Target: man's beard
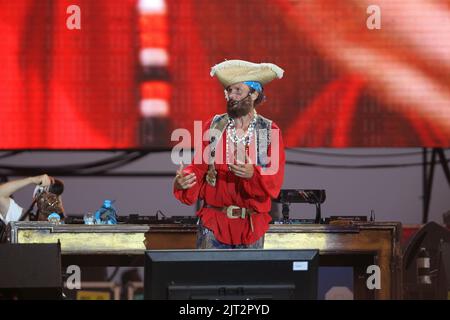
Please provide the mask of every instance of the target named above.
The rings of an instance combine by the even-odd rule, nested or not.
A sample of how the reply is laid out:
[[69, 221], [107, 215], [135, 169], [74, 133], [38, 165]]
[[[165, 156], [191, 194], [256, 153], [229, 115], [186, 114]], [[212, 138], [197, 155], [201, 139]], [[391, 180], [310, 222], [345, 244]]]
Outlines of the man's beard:
[[247, 97], [239, 101], [231, 100], [230, 99], [227, 103], [227, 112], [230, 117], [234, 118], [238, 118], [246, 115], [249, 114], [253, 107], [253, 102], [250, 95], [247, 96]]

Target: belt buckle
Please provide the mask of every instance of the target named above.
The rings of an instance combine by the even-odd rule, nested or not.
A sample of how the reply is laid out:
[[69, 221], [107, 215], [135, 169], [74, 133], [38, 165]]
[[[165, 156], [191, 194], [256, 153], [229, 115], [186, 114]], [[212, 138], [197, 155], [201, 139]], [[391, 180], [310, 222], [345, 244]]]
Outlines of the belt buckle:
[[240, 209], [240, 207], [233, 205], [231, 205], [227, 207], [226, 211], [228, 218], [235, 219], [235, 218], [239, 218], [239, 216], [233, 216], [233, 210], [236, 209]]

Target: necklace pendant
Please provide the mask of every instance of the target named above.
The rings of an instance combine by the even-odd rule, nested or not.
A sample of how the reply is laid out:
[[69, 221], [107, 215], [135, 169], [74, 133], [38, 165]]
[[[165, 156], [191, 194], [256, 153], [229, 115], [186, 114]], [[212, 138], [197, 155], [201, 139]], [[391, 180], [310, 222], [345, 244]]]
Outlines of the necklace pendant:
[[216, 183], [216, 180], [217, 172], [214, 167], [215, 166], [210, 166], [206, 175], [205, 179], [208, 184], [214, 187], [215, 187]]

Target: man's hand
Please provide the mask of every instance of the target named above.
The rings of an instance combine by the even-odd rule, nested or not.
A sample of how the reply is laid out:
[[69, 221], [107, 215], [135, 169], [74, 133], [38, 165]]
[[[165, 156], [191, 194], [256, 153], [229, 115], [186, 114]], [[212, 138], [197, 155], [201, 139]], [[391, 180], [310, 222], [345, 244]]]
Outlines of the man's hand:
[[193, 173], [185, 175], [183, 172], [183, 163], [181, 163], [180, 167], [177, 171], [175, 178], [175, 187], [179, 190], [184, 190], [189, 189], [196, 184], [196, 177], [195, 173]]
[[232, 164], [229, 165], [229, 170], [237, 176], [241, 178], [248, 179], [252, 178], [254, 173], [254, 167], [252, 162], [249, 156], [245, 152], [245, 158], [244, 162], [237, 160], [238, 163], [236, 165]]
[[246, 179], [251, 179], [254, 173], [254, 168], [253, 164], [239, 164], [235, 165], [231, 164], [229, 166], [230, 171], [236, 175], [237, 176]]
[[43, 175], [31, 177], [31, 180], [34, 184], [39, 185], [43, 187], [47, 187], [51, 185], [53, 183], [54, 179], [46, 174]]

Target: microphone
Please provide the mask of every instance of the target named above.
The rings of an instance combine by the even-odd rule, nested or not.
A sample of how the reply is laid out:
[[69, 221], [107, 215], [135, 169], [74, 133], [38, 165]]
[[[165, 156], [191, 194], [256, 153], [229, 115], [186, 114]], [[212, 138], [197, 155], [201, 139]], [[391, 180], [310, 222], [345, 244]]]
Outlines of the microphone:
[[252, 93], [250, 91], [245, 97], [239, 100], [229, 99], [227, 100], [229, 101], [227, 101], [229, 105], [230, 101], [232, 101], [232, 106], [236, 105], [240, 103], [249, 97]]

